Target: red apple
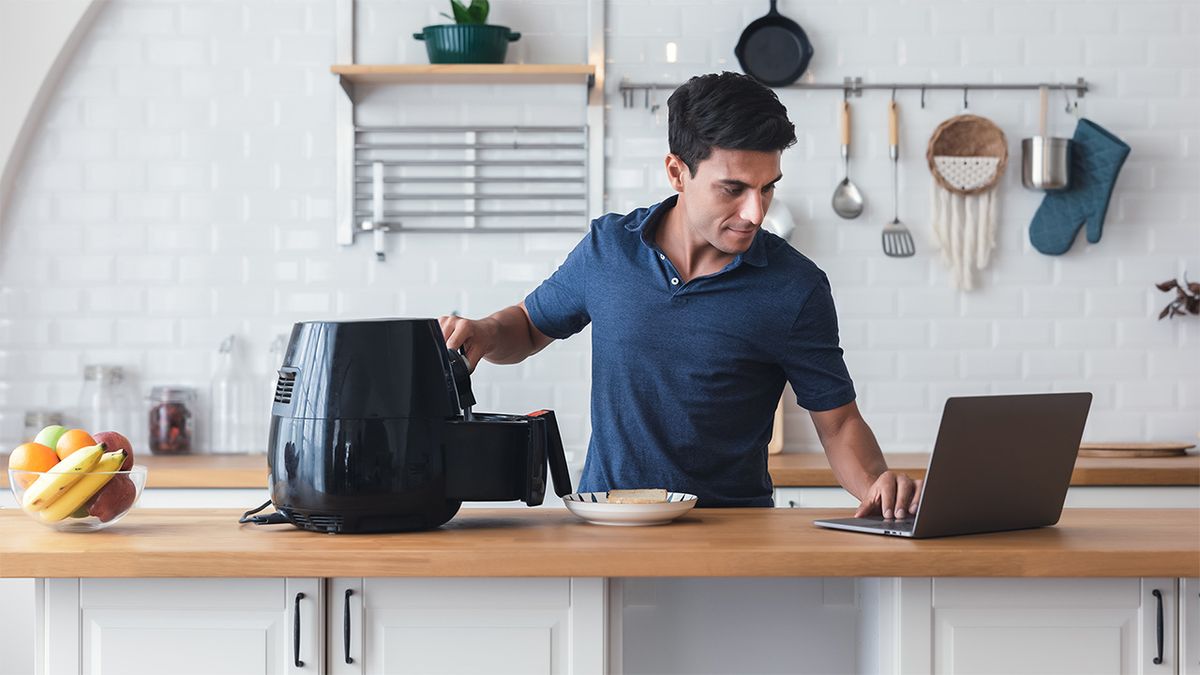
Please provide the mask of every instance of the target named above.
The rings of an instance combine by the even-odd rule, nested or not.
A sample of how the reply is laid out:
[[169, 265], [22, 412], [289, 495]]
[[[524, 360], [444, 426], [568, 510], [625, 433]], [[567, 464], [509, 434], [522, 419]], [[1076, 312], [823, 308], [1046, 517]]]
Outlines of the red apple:
[[89, 514], [99, 519], [103, 522], [107, 522], [128, 510], [136, 498], [136, 487], [130, 478], [125, 475], [117, 475], [111, 480], [93, 497], [89, 501], [86, 506]]
[[128, 471], [132, 468], [134, 460], [134, 455], [132, 445], [128, 438], [118, 432], [112, 431], [105, 431], [91, 435], [97, 443], [105, 443], [108, 451], [124, 450], [127, 455], [119, 470], [122, 471]]

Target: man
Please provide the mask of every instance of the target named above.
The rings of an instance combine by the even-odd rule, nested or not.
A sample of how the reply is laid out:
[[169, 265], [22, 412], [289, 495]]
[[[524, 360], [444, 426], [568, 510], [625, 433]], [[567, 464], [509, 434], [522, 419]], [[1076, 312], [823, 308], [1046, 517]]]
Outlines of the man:
[[593, 324], [592, 436], [579, 490], [658, 487], [697, 494], [700, 506], [771, 506], [773, 500], [766, 455], [775, 405], [789, 380], [801, 406], [808, 410], [838, 482], [862, 502], [856, 514], [903, 518], [915, 512], [921, 482], [889, 471], [874, 436], [856, 407], [854, 388], [842, 357], [834, 306], [826, 274], [784, 240], [760, 228], [780, 175], [781, 151], [795, 143], [794, 128], [773, 91], [738, 73], [695, 76], [669, 98], [669, 150], [664, 162], [668, 181], [678, 194], [648, 208], [600, 217], [558, 270], [521, 302], [478, 321], [446, 316], [439, 319], [449, 348], [465, 347], [468, 362], [515, 363]]

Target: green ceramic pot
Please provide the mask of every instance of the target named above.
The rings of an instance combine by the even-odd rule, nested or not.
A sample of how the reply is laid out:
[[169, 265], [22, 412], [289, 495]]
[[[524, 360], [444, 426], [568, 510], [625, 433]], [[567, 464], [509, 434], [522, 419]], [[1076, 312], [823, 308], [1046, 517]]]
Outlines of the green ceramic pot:
[[438, 64], [451, 63], [501, 63], [505, 61], [508, 43], [520, 39], [520, 33], [512, 31], [506, 26], [483, 24], [449, 24], [425, 26], [421, 33], [413, 33], [414, 38], [425, 42], [430, 63]]

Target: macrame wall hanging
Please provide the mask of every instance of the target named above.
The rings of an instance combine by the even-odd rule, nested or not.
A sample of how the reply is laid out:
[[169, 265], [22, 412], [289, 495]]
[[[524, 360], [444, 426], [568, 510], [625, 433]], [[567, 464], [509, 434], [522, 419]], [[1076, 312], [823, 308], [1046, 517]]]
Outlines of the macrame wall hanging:
[[933, 178], [931, 200], [931, 223], [935, 241], [940, 248], [942, 260], [950, 270], [951, 281], [956, 288], [967, 290], [974, 288], [976, 270], [986, 269], [995, 246], [997, 211], [997, 187], [1007, 164], [1007, 141], [1002, 131], [990, 120], [976, 115], [964, 114], [945, 120], [934, 131], [928, 145], [927, 160]]

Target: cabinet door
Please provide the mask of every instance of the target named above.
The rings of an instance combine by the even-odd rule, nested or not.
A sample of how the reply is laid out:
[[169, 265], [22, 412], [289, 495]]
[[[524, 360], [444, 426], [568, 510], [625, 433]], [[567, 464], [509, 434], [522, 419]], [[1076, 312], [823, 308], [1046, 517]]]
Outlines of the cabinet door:
[[42, 599], [41, 672], [135, 675], [238, 673], [303, 675], [324, 673], [321, 579], [49, 579], [44, 581]]
[[1200, 578], [1186, 578], [1180, 580], [1179, 608], [1179, 674], [1184, 675], [1200, 675]]
[[[932, 671], [936, 673], [1087, 673], [1175, 673], [1175, 579], [933, 579], [931, 611]], [[1163, 640], [1160, 664], [1153, 661], [1158, 657], [1159, 600], [1162, 604]]]
[[[604, 672], [604, 584], [602, 579], [537, 578], [533, 579], [369, 578], [361, 580], [334, 579], [330, 586], [330, 671], [332, 675], [355, 673], [518, 673], [523, 675]], [[350, 590], [349, 619], [350, 632], [349, 651], [345, 651], [346, 590]]]

